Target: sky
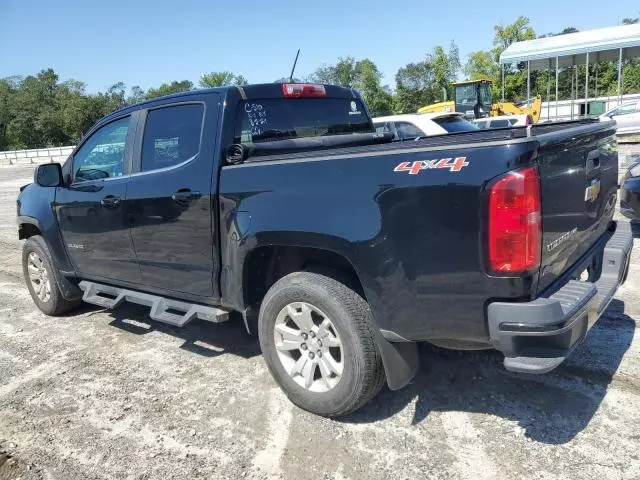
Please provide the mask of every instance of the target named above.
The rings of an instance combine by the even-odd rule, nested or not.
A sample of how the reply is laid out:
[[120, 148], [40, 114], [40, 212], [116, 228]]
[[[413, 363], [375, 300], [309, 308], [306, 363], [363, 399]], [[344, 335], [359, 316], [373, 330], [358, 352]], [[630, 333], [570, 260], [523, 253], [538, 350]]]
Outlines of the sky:
[[570, 26], [583, 30], [618, 25], [623, 17], [640, 17], [640, 4], [635, 0], [619, 0], [609, 3], [591, 0], [480, 1], [378, 0], [298, 0], [224, 0], [0, 0], [0, 77], [34, 74], [51, 66], [63, 80], [73, 79], [85, 82], [89, 92], [102, 91], [121, 80], [128, 87], [138, 85], [145, 89], [175, 80], [187, 79], [196, 83], [203, 73], [226, 70], [245, 76], [252, 83], [271, 82], [289, 74], [297, 48], [302, 49], [295, 76], [305, 77], [324, 64], [333, 64], [340, 57], [371, 58], [384, 75], [383, 83], [393, 86], [396, 71], [407, 63], [420, 61], [437, 45], [448, 46], [452, 39], [459, 47], [462, 64], [472, 51], [491, 49], [494, 25], [511, 23], [520, 15], [528, 16], [537, 34], [556, 32]]

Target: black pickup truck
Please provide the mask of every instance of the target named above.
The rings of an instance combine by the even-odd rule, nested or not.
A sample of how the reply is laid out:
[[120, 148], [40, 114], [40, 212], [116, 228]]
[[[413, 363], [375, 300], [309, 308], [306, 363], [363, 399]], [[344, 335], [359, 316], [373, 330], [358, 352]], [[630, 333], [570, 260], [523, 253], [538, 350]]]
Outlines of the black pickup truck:
[[34, 172], [34, 183], [22, 188], [18, 201], [19, 238], [25, 239], [22, 256], [26, 282], [35, 303], [46, 314], [59, 315], [83, 301], [111, 308], [128, 301], [149, 306], [151, 319], [181, 326], [195, 318], [214, 322], [243, 317], [246, 329], [257, 332], [265, 361], [276, 381], [294, 403], [317, 414], [335, 417], [355, 410], [376, 395], [386, 381], [392, 390], [405, 386], [417, 371], [419, 340], [454, 349], [496, 349], [504, 353], [504, 367], [510, 371], [542, 374], [558, 366], [586, 335], [626, 276], [632, 240], [629, 224], [612, 221], [617, 197], [617, 147], [613, 123], [577, 122], [459, 133], [393, 143], [387, 135], [376, 133], [363, 100], [356, 91], [328, 85], [271, 84], [194, 91], [153, 100], [114, 112], [94, 125], [64, 165], [42, 164]]

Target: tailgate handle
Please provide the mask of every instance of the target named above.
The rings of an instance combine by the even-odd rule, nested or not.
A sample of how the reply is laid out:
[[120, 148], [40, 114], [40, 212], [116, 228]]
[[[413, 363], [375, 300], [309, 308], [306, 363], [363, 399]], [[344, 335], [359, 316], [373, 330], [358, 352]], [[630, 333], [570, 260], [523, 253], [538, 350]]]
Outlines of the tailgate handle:
[[600, 165], [599, 150], [594, 150], [590, 152], [587, 157], [586, 168], [585, 174], [588, 175], [594, 170], [599, 169]]

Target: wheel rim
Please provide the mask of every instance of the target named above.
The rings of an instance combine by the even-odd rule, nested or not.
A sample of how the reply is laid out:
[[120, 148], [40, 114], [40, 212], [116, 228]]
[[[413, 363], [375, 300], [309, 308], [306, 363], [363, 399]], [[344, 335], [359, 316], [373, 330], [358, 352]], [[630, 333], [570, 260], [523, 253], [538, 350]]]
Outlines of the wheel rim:
[[41, 257], [35, 252], [31, 252], [28, 256], [27, 268], [30, 282], [37, 297], [43, 302], [48, 302], [51, 297], [51, 289], [48, 271]]
[[284, 307], [277, 316], [274, 328], [275, 347], [280, 361], [285, 370], [298, 385], [307, 390], [314, 392], [326, 392], [336, 387], [342, 376], [344, 365], [344, 355], [341, 341], [336, 328], [327, 315], [313, 305], [303, 302], [293, 302]]

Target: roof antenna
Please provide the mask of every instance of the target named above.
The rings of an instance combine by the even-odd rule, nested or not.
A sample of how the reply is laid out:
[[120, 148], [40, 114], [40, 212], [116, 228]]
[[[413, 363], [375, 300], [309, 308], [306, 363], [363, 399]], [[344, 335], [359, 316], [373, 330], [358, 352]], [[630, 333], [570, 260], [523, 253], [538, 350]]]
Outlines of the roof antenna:
[[300, 49], [298, 49], [297, 52], [293, 65], [290, 76], [289, 80], [292, 84], [293, 80], [293, 77], [297, 62], [300, 51]]

